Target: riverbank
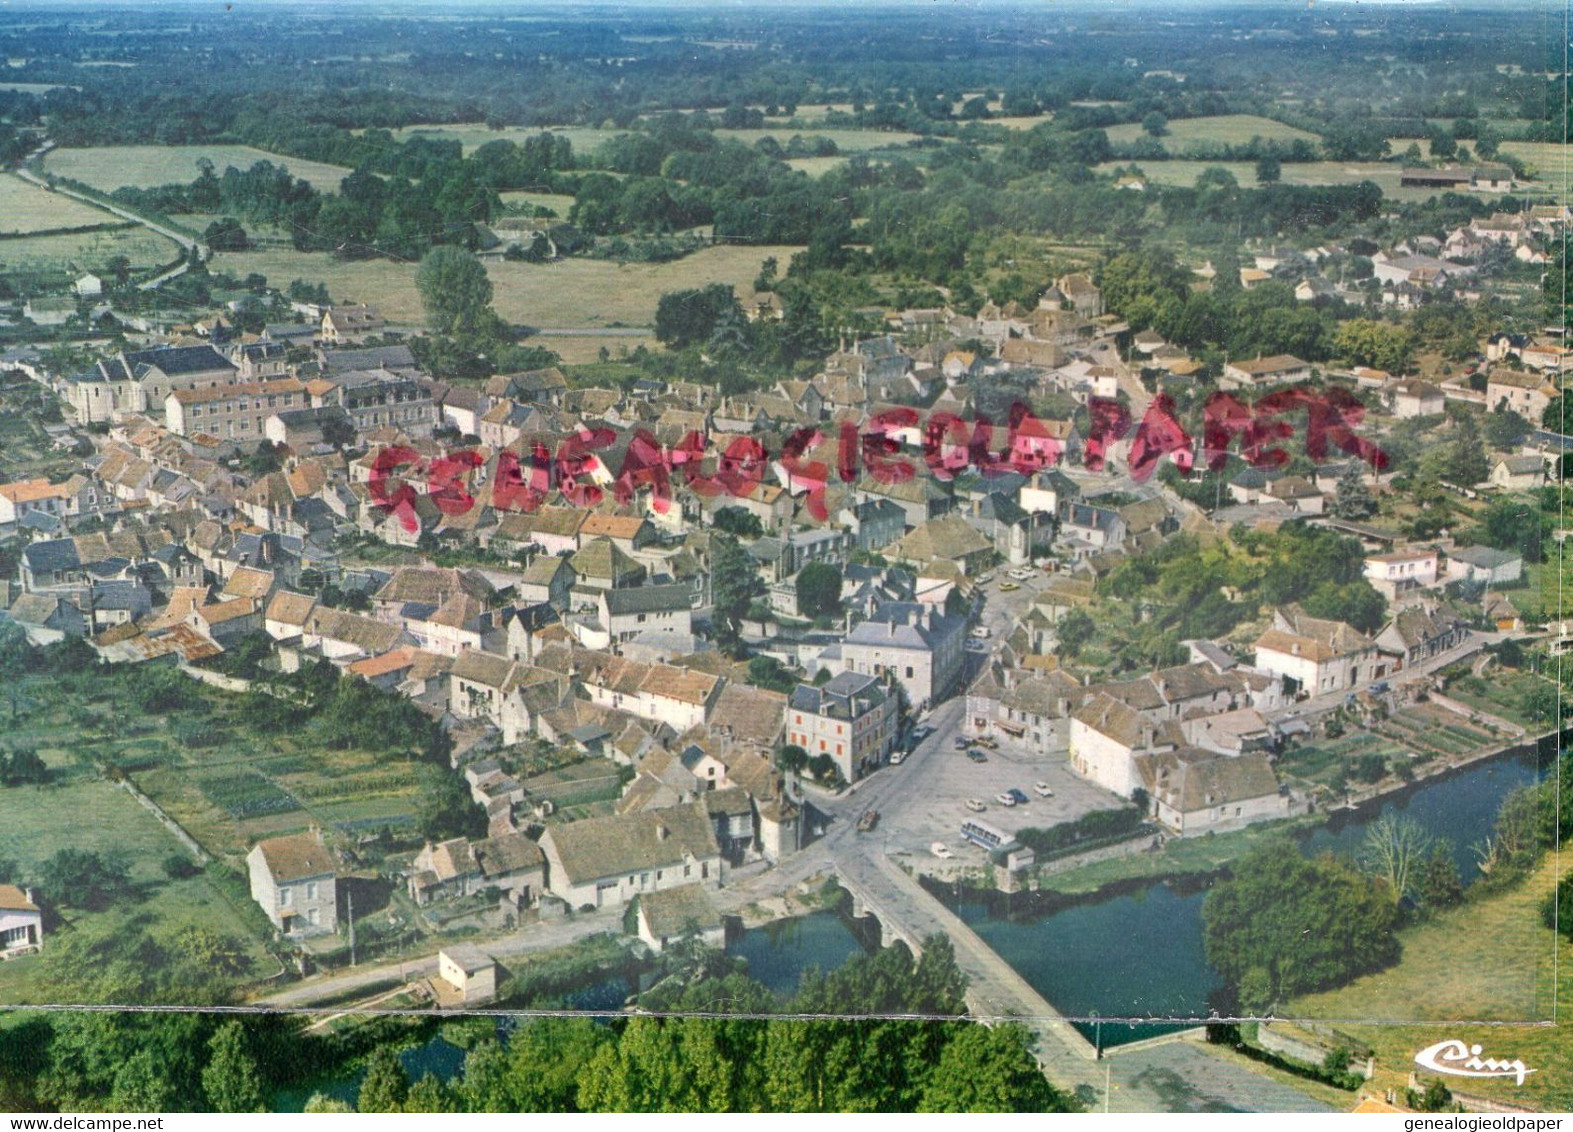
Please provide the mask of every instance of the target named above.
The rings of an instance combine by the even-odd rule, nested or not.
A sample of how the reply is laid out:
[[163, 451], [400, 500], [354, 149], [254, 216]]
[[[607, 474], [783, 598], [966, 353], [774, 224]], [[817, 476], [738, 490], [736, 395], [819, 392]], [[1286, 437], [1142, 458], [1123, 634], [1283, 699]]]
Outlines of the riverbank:
[[[1450, 760], [1421, 764], [1413, 780], [1389, 779], [1351, 797], [1349, 803], [1278, 822], [1257, 824], [1237, 831], [1191, 838], [1169, 837], [1158, 851], [1150, 850], [1148, 836], [1132, 839], [1132, 852], [1111, 857], [1104, 848], [1094, 851], [1099, 858], [1082, 865], [1037, 873], [1036, 890], [1092, 898], [1112, 893], [1130, 881], [1196, 880], [1219, 874], [1232, 862], [1265, 840], [1282, 835], [1305, 837], [1393, 802], [1399, 802], [1421, 790], [1485, 764], [1530, 756], [1545, 759], [1555, 757], [1556, 731]], [[991, 890], [985, 871], [975, 869], [966, 871], [920, 868], [921, 873], [942, 884]]]
[[1446, 1038], [1483, 1046], [1486, 1056], [1521, 1060], [1532, 1070], [1521, 1087], [1511, 1079], [1447, 1080], [1452, 1089], [1498, 1101], [1562, 1112], [1573, 1106], [1573, 1021], [1554, 1021], [1556, 1003], [1573, 997], [1573, 944], [1542, 925], [1539, 906], [1561, 877], [1573, 870], [1573, 863], [1551, 855], [1523, 881], [1509, 890], [1485, 894], [1430, 920], [1401, 930], [1402, 956], [1398, 964], [1332, 991], [1295, 999], [1284, 1012], [1292, 1018], [1340, 1019], [1339, 1027], [1372, 1047], [1378, 1059], [1373, 1087], [1404, 1089], [1417, 1051]]

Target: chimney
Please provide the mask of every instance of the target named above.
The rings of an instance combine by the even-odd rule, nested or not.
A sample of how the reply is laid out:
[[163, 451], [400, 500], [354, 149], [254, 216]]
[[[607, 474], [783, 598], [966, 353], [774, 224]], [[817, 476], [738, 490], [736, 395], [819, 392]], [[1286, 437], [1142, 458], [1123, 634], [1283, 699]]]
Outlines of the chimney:
[[1294, 642], [1292, 645], [1292, 655], [1299, 657], [1301, 653], [1301, 646], [1299, 642]]
[[656, 840], [664, 842], [670, 837], [670, 829], [663, 823], [658, 823], [655, 828]]
[[35, 891], [32, 887], [28, 887], [23, 890], [25, 899], [27, 903], [37, 906], [37, 901]]

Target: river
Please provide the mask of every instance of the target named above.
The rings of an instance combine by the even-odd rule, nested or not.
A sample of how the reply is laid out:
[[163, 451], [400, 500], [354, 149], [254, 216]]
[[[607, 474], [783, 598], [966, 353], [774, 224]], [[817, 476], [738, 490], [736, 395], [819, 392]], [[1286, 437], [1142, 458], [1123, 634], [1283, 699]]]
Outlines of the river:
[[[831, 971], [865, 949], [854, 927], [834, 911], [821, 911], [745, 930], [728, 942], [727, 953], [747, 959], [749, 975], [783, 998], [791, 997], [808, 969]], [[651, 983], [654, 974], [648, 971], [640, 975], [613, 975], [552, 998], [553, 1007], [611, 1013], [620, 1011], [628, 998]], [[399, 1054], [412, 1083], [430, 1073], [446, 1081], [461, 1073], [465, 1052], [438, 1035]], [[314, 1092], [353, 1104], [365, 1070], [356, 1069], [277, 1091], [269, 1105], [276, 1111], [300, 1111]], [[505, 1034], [513, 1018], [500, 1019], [500, 1031]]]
[[[1206, 960], [1202, 940], [1201, 909], [1210, 881], [1181, 879], [1134, 883], [1113, 894], [1076, 901], [1048, 913], [1029, 917], [1009, 914], [1007, 898], [984, 899], [959, 893], [944, 900], [1014, 969], [1091, 1039], [1109, 1047], [1145, 1038], [1205, 1019], [1212, 996], [1222, 989], [1222, 980]], [[1368, 826], [1384, 814], [1401, 814], [1414, 820], [1432, 837], [1448, 839], [1465, 885], [1479, 876], [1470, 847], [1489, 835], [1500, 801], [1515, 788], [1537, 781], [1551, 765], [1531, 754], [1478, 764], [1350, 813], [1340, 813], [1302, 839], [1307, 852], [1357, 853]], [[1184, 1022], [1101, 1022], [1094, 1019], [1188, 1019]]]

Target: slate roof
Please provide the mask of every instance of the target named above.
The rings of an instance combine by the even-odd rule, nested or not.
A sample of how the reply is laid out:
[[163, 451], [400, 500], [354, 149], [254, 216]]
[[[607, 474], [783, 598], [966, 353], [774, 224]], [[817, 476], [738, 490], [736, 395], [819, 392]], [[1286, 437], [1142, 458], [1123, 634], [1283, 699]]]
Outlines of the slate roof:
[[603, 598], [609, 614], [614, 616], [690, 609], [692, 602], [692, 588], [684, 582], [664, 585], [650, 585], [605, 591]]

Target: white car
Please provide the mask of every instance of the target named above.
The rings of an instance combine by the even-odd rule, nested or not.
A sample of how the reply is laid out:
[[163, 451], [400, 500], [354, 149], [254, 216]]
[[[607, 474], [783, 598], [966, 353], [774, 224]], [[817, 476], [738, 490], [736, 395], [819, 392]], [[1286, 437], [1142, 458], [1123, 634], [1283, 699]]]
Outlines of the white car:
[[1002, 793], [995, 796], [995, 801], [1000, 804], [1007, 807], [1013, 807], [1017, 804], [1016, 799], [1008, 793]]
[[1031, 571], [1024, 569], [1019, 568], [1009, 571], [1009, 576], [1018, 581], [1024, 581], [1030, 579], [1033, 575]]
[[954, 856], [953, 852], [942, 842], [936, 842], [931, 844], [930, 849], [931, 853], [937, 858], [942, 859], [952, 859]]
[[973, 798], [969, 798], [964, 802], [966, 809], [972, 812], [984, 812], [987, 808], [980, 800]]
[[906, 752], [899, 750], [895, 750], [891, 755], [889, 759], [890, 765], [899, 765], [906, 759]]
[[1035, 783], [1034, 790], [1039, 796], [1047, 798], [1054, 796], [1054, 792], [1050, 786], [1044, 782], [1040, 781]]
[[989, 627], [980, 625], [973, 628], [970, 632], [970, 636], [975, 639], [981, 640], [988, 639], [991, 635], [991, 631]]

